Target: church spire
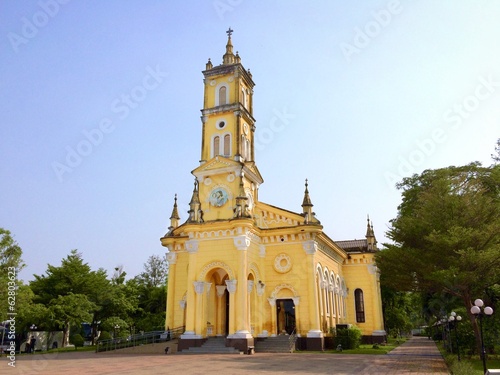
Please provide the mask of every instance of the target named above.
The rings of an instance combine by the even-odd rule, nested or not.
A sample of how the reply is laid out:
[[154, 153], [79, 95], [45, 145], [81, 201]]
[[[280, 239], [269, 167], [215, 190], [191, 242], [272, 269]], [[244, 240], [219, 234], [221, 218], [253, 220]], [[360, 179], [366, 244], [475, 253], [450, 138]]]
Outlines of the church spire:
[[248, 198], [244, 189], [244, 185], [243, 181], [244, 177], [244, 173], [242, 170], [241, 174], [239, 188], [239, 193], [237, 197], [236, 198], [236, 206], [234, 209], [234, 218], [250, 218], [251, 216], [249, 209]]
[[[228, 65], [233, 64], [236, 62], [236, 58], [234, 54], [233, 53], [233, 47], [231, 39], [231, 34], [235, 31], [230, 28], [225, 32], [228, 34], [228, 40], [226, 46], [226, 52], [223, 56], [223, 65]], [[239, 57], [238, 55], [238, 59], [239, 61]]]
[[308, 181], [306, 178], [305, 183], [305, 188], [304, 197], [302, 205], [303, 211], [303, 215], [305, 218], [304, 222], [305, 224], [309, 224], [311, 222], [320, 222], [315, 218], [315, 214], [312, 210], [313, 205], [310, 198], [308, 188]]
[[193, 194], [189, 206], [190, 204], [190, 210], [188, 211], [189, 215], [188, 222], [197, 222], [199, 223], [203, 222], [203, 212], [201, 209], [201, 205], [199, 197], [199, 186], [198, 179], [195, 179], [194, 186]]
[[313, 207], [313, 205], [310, 198], [308, 188], [308, 181], [306, 178], [305, 183], [305, 190], [304, 197], [302, 205], [305, 211], [305, 207]]
[[367, 227], [366, 236], [368, 249], [369, 251], [373, 251], [377, 249], [376, 246], [377, 242], [375, 236], [373, 228], [373, 224], [370, 220], [369, 215], [367, 217]]
[[178, 213], [177, 202], [177, 194], [175, 194], [174, 200], [174, 204], [171, 216], [170, 217], [170, 225], [168, 228], [168, 233], [172, 232], [172, 230], [178, 227], [180, 218]]

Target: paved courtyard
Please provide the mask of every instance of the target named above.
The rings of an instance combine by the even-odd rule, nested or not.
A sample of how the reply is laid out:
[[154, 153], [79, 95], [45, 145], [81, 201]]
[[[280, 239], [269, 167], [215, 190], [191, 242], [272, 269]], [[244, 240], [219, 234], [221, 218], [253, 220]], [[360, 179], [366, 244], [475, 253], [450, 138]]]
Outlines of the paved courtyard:
[[140, 355], [82, 352], [55, 354], [18, 356], [15, 368], [8, 367], [5, 355], [0, 360], [0, 374], [63, 374], [67, 375], [92, 374], [166, 374], [205, 375], [209, 374], [228, 375], [251, 374], [368, 374], [372, 375], [391, 374], [448, 374], [446, 366], [434, 342], [423, 337], [414, 337], [387, 355], [360, 355], [303, 353], [285, 354], [256, 353], [255, 355], [184, 355], [180, 354], [162, 355]]

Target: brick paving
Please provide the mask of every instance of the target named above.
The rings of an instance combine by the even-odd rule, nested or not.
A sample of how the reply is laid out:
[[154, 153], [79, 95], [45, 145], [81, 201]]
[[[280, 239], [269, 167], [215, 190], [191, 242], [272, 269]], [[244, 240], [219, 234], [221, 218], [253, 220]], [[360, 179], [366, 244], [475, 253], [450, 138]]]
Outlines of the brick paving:
[[16, 368], [8, 367], [6, 356], [0, 357], [0, 374], [62, 374], [69, 375], [90, 374], [94, 375], [109, 374], [169, 374], [196, 375], [285, 374], [367, 374], [372, 375], [405, 374], [448, 374], [446, 366], [434, 342], [424, 337], [415, 337], [386, 355], [364, 355], [301, 353], [287, 354], [257, 353], [253, 355], [206, 354], [198, 355], [131, 354], [82, 352], [53, 354], [23, 355], [16, 357]]

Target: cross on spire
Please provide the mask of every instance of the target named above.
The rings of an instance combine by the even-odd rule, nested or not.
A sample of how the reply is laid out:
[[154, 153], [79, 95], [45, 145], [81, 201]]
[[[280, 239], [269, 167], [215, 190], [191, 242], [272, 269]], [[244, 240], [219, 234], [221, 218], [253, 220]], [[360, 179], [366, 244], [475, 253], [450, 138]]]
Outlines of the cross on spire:
[[229, 26], [229, 29], [225, 32], [227, 33], [229, 38], [230, 38], [234, 30], [232, 30]]

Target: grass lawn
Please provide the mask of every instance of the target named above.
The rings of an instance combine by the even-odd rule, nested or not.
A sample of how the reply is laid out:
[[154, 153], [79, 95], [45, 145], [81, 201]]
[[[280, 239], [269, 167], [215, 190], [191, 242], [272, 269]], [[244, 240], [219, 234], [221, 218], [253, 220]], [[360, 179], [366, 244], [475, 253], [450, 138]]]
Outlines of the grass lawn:
[[[437, 343], [438, 348], [443, 356], [449, 368], [453, 373], [460, 374], [466, 374], [483, 375], [483, 364], [481, 359], [479, 355], [469, 356], [461, 355], [461, 361], [459, 362], [456, 355], [450, 354], [446, 352], [441, 343]], [[487, 369], [500, 369], [500, 355], [488, 355], [487, 359], [486, 364]]]
[[385, 345], [378, 345], [378, 347], [371, 344], [367, 345], [360, 345], [360, 347], [356, 349], [345, 349], [342, 351], [330, 350], [326, 350], [321, 353], [342, 354], [366, 354], [381, 355], [389, 353], [392, 350], [406, 341], [405, 339], [399, 339], [397, 340], [393, 339], [389, 339], [389, 342]]
[[[40, 354], [61, 353], [68, 352], [83, 351], [93, 351], [97, 350], [95, 345], [93, 346], [88, 346], [78, 347], [76, 350], [75, 347], [70, 347], [54, 349], [50, 349], [49, 351], [45, 351], [37, 350], [34, 354]], [[18, 354], [30, 356], [28, 355], [33, 355], [33, 353], [20, 353]]]

